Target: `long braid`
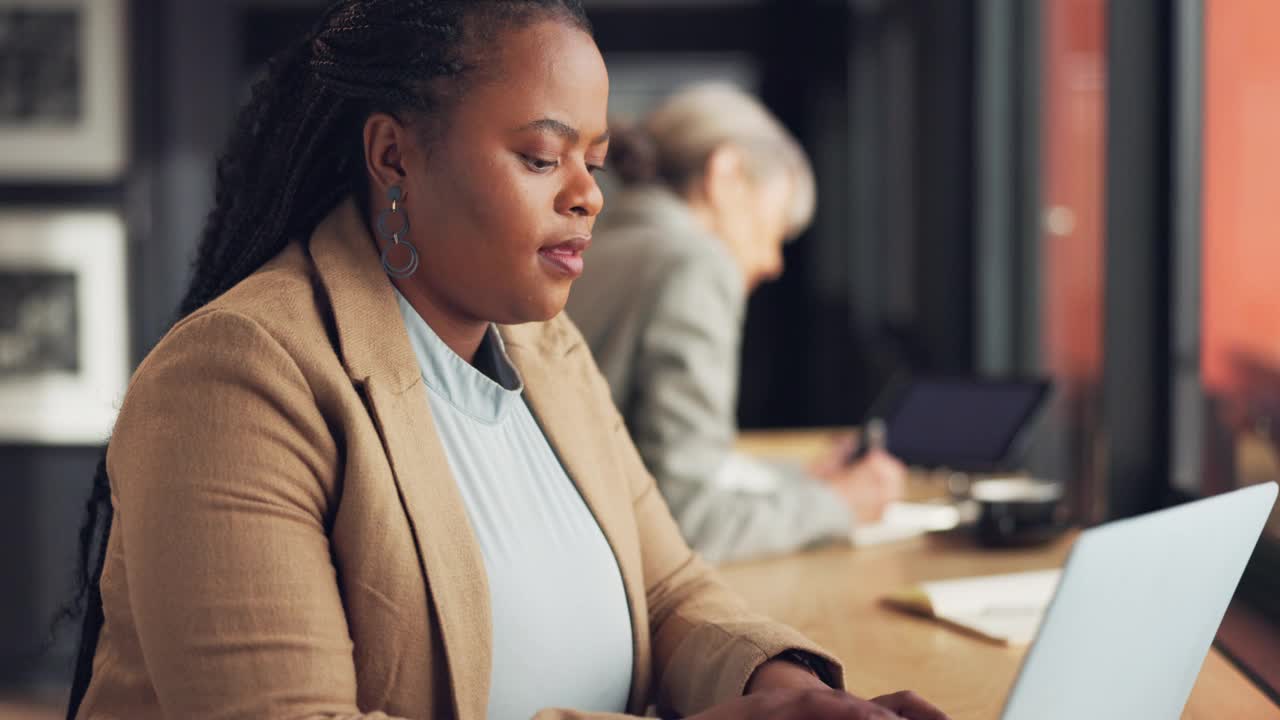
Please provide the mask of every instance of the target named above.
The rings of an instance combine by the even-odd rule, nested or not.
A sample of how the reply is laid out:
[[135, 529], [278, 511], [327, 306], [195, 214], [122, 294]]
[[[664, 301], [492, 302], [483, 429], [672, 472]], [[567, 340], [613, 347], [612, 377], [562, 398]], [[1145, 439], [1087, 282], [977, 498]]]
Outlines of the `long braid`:
[[[249, 102], [238, 115], [227, 148], [216, 164], [214, 202], [197, 249], [190, 286], [179, 304], [177, 318], [185, 317], [224, 293], [283, 250], [290, 241], [306, 239], [325, 215], [347, 195], [364, 191], [366, 182], [361, 138], [364, 121], [373, 112], [411, 115], [439, 124], [482, 51], [500, 29], [522, 26], [539, 19], [556, 18], [591, 32], [580, 0], [339, 0], [324, 11], [312, 32], [269, 61], [266, 74], [254, 84]], [[106, 546], [114, 516], [105, 450], [95, 475], [81, 530], [75, 596], [59, 617], [84, 616], [67, 718], [74, 720], [91, 679], [93, 659], [104, 618], [99, 583], [106, 560]]]

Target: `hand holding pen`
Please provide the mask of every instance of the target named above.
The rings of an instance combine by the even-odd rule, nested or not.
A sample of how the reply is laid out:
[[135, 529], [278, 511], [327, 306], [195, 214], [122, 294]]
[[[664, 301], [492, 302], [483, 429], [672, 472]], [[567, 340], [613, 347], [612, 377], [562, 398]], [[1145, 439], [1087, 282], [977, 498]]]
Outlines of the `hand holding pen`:
[[829, 456], [809, 467], [811, 472], [828, 483], [846, 502], [855, 520], [860, 523], [874, 523], [881, 519], [889, 503], [903, 499], [907, 471], [905, 466], [887, 451], [887, 429], [882, 419], [870, 419], [863, 431], [837, 442]]

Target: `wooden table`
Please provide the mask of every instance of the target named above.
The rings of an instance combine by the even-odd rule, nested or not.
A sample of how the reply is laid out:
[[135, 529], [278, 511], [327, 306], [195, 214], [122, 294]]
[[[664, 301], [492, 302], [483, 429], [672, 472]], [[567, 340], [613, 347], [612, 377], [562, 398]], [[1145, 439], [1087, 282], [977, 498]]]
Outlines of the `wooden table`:
[[[911, 616], [883, 606], [880, 599], [891, 590], [920, 581], [1058, 567], [1065, 559], [1072, 538], [1065, 538], [1050, 546], [1027, 550], [993, 551], [979, 548], [963, 536], [921, 538], [893, 545], [859, 549], [829, 549], [726, 567], [721, 576], [759, 610], [799, 629], [845, 661], [850, 690], [865, 697], [912, 688], [947, 711], [954, 720], [997, 720], [1026, 648], [1006, 647], [965, 635], [930, 620]], [[1209, 653], [1183, 716], [1184, 720], [1280, 720], [1280, 709], [1214, 649]], [[752, 434], [739, 446], [765, 455], [795, 457], [820, 451], [831, 432]]]
[[836, 438], [854, 431], [850, 428], [833, 427], [818, 429], [756, 431], [741, 432], [737, 441], [737, 449], [750, 454], [791, 460], [806, 461], [819, 456]]

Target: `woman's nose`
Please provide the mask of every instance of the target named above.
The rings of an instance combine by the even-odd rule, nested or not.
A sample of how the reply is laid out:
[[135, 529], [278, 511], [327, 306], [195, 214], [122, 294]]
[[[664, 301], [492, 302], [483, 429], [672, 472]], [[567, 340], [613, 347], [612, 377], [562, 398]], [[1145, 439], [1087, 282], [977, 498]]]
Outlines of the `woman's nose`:
[[603, 194], [593, 175], [585, 169], [575, 173], [565, 186], [558, 199], [558, 211], [578, 216], [589, 217], [595, 217], [601, 212], [604, 202]]

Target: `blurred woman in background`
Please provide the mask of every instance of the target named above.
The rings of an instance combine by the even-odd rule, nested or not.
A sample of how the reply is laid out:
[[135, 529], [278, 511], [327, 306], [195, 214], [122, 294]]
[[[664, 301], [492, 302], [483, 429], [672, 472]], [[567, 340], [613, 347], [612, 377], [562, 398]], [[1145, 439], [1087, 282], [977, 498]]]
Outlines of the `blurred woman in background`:
[[876, 522], [888, 502], [901, 496], [906, 469], [886, 452], [875, 448], [850, 465], [851, 441], [839, 442], [808, 468], [764, 461], [735, 452], [739, 356], [747, 297], [757, 286], [781, 275], [783, 243], [808, 227], [815, 209], [815, 184], [810, 164], [799, 144], [757, 100], [730, 85], [708, 83], [676, 92], [641, 122], [629, 127], [614, 124], [609, 165], [627, 189], [610, 197], [610, 209], [602, 217], [590, 257], [591, 271], [573, 287], [566, 310], [589, 342], [645, 464], [654, 475], [687, 541], [708, 560], [719, 563], [790, 551], [823, 542], [848, 541], [854, 524]]

